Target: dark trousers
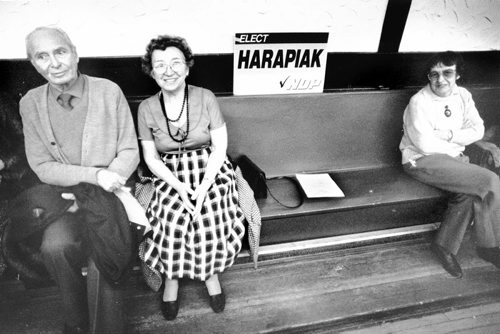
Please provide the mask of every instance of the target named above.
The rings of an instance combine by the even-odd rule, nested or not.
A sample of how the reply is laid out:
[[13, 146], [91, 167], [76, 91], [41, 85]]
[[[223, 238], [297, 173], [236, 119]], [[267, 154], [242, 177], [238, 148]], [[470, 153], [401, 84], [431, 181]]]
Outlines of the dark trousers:
[[435, 238], [435, 242], [452, 253], [457, 254], [465, 233], [470, 223], [474, 221], [474, 232], [477, 245], [481, 247], [498, 247], [500, 243], [500, 180], [498, 175], [484, 168], [469, 163], [466, 155], [455, 158], [442, 154], [424, 156], [416, 161], [416, 167], [406, 163], [403, 168], [410, 176], [422, 182], [452, 193], [443, 220]]
[[[89, 324], [90, 333], [125, 333], [125, 319], [123, 307], [122, 290], [106, 281], [95, 265], [94, 261], [87, 256], [81, 231], [82, 222], [74, 214], [66, 214], [57, 221], [48, 226], [44, 232], [41, 249], [44, 262], [52, 277], [58, 284], [62, 301], [64, 320], [67, 325], [85, 327]], [[81, 269], [85, 264], [89, 268], [86, 280], [81, 273]]]

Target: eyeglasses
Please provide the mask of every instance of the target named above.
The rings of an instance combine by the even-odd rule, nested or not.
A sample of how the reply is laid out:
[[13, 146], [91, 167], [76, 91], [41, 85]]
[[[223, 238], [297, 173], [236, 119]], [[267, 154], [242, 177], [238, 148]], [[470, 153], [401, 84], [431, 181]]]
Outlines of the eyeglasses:
[[185, 68], [186, 63], [182, 61], [176, 60], [178, 61], [174, 61], [169, 64], [165, 63], [157, 63], [153, 65], [153, 69], [156, 73], [161, 74], [165, 73], [169, 67], [173, 72], [174, 72], [178, 74]]
[[441, 75], [446, 79], [448, 80], [453, 78], [456, 74], [456, 71], [454, 70], [446, 70], [442, 72], [433, 71], [427, 74], [429, 80], [433, 81], [437, 81], [440, 77]]

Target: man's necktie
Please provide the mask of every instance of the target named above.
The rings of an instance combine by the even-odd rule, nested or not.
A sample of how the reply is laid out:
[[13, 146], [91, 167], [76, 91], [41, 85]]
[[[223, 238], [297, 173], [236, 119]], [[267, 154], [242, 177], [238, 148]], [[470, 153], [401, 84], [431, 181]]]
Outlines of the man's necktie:
[[66, 110], [72, 110], [71, 100], [74, 96], [70, 94], [66, 93], [61, 93], [63, 94], [60, 94], [57, 100], [60, 105]]

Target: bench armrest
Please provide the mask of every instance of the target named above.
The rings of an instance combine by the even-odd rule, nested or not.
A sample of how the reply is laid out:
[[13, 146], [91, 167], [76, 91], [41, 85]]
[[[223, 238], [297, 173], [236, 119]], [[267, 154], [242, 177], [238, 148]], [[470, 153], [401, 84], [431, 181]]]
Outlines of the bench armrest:
[[498, 174], [500, 173], [500, 148], [493, 143], [483, 140], [481, 140], [467, 146], [464, 153], [470, 158], [470, 162], [493, 171]]

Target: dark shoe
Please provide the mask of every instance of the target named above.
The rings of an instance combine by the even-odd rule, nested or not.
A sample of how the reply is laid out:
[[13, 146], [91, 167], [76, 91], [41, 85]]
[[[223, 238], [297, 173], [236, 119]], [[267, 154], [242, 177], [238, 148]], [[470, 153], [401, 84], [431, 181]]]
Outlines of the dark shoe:
[[463, 275], [462, 270], [455, 256], [437, 244], [433, 243], [431, 246], [431, 249], [438, 259], [446, 271], [454, 277], [457, 278], [461, 278]]
[[500, 248], [495, 247], [491, 248], [482, 247], [478, 247], [477, 249], [477, 253], [480, 258], [493, 264], [498, 268], [500, 268]]
[[225, 295], [222, 289], [221, 292], [221, 293], [213, 296], [209, 295], [209, 303], [212, 309], [215, 313], [219, 313], [223, 311], [225, 307]]
[[63, 330], [62, 334], [79, 334], [88, 333], [88, 331], [87, 327], [83, 326], [72, 326], [65, 324]]
[[178, 312], [179, 308], [179, 304], [178, 300], [174, 301], [163, 301], [161, 298], [161, 306], [160, 304], [162, 314], [167, 321], [170, 321], [176, 319]]

